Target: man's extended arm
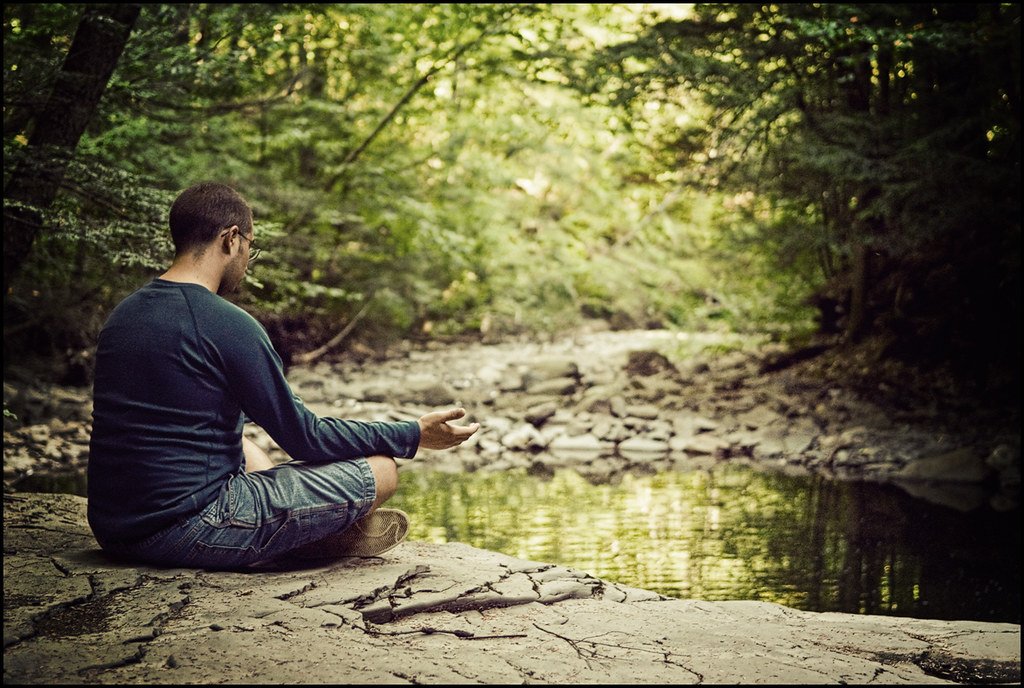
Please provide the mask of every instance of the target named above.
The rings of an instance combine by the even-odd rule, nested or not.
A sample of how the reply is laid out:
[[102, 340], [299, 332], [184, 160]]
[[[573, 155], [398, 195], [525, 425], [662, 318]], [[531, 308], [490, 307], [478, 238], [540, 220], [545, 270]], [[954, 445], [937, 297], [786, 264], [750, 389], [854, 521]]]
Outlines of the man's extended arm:
[[285, 377], [282, 363], [264, 330], [256, 321], [246, 316], [245, 323], [236, 322], [231, 336], [221, 337], [218, 345], [229, 388], [246, 416], [265, 429], [279, 446], [293, 459], [321, 463], [378, 455], [406, 458], [414, 457], [420, 444], [420, 425], [416, 421], [370, 422], [321, 417], [310, 411], [294, 393]]

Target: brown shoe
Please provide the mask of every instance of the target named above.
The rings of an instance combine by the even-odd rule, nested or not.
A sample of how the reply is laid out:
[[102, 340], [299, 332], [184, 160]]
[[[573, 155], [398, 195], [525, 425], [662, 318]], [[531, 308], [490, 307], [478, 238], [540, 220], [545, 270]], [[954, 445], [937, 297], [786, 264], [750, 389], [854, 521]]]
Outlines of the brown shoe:
[[385, 553], [401, 543], [407, 535], [409, 523], [407, 514], [399, 509], [379, 508], [355, 523], [346, 530], [298, 548], [293, 553], [301, 558], [371, 557]]

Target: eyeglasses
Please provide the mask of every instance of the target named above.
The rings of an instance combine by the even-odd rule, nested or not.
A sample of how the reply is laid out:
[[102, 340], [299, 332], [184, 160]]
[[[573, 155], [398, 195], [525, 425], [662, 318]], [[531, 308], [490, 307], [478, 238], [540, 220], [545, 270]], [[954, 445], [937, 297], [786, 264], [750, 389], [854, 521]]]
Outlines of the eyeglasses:
[[249, 253], [248, 262], [252, 263], [260, 256], [262, 249], [256, 246], [254, 240], [253, 236], [245, 236], [239, 229], [238, 234], [239, 238], [246, 239], [249, 243]]

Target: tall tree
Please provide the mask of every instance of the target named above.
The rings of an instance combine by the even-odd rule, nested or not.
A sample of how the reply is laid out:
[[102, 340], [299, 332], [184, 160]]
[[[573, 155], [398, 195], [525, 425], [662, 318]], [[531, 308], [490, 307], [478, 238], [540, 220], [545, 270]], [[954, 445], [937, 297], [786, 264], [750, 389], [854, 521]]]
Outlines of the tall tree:
[[141, 7], [137, 4], [104, 4], [86, 6], [69, 50], [46, 104], [36, 116], [33, 130], [24, 155], [5, 187], [4, 218], [4, 282], [5, 304], [11, 281], [30, 251], [36, 237], [44, 225], [44, 214], [55, 199], [75, 150], [98, 105], [126, 44]]
[[615, 45], [576, 76], [578, 82], [610, 94], [616, 102], [638, 105], [699, 95], [714, 113], [709, 127], [676, 130], [674, 143], [694, 183], [730, 192], [753, 192], [758, 201], [749, 218], [760, 227], [760, 245], [776, 250], [781, 263], [816, 253], [844, 310], [843, 320], [848, 341], [870, 332], [893, 337], [900, 343], [890, 349], [915, 358], [958, 359], [1017, 361], [1019, 377], [1020, 265], [1020, 6], [1011, 4], [782, 4], [698, 4], [689, 17], [652, 21], [635, 39]]

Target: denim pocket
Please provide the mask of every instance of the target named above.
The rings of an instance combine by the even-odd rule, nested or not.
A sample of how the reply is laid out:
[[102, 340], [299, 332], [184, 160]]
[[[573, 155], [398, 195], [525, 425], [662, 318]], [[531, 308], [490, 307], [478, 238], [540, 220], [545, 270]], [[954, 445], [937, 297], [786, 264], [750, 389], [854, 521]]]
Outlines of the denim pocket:
[[298, 520], [289, 518], [266, 524], [258, 528], [248, 528], [227, 526], [211, 528], [200, 533], [187, 555], [187, 565], [215, 568], [230, 568], [238, 566], [244, 566], [268, 559], [295, 547], [294, 539], [299, 531]]
[[261, 519], [257, 501], [254, 496], [252, 487], [242, 476], [232, 476], [222, 488], [216, 500], [200, 513], [200, 518], [208, 525], [215, 528], [237, 527], [255, 529], [261, 524]]

